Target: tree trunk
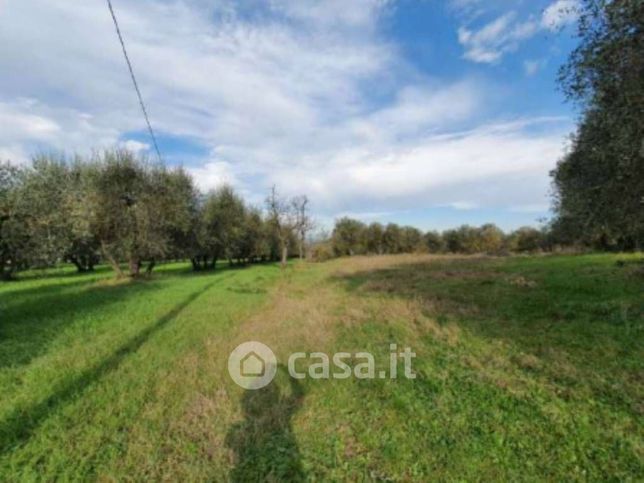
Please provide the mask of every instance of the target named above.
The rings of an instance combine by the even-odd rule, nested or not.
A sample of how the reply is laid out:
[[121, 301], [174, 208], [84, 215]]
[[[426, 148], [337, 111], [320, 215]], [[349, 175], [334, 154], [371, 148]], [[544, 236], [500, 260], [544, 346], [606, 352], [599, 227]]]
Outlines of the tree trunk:
[[141, 264], [139, 260], [134, 258], [129, 260], [129, 271], [130, 277], [134, 278], [139, 276], [140, 272]]
[[200, 267], [199, 261], [197, 257], [193, 257], [195, 258], [191, 258], [191, 262], [193, 267], [193, 271], [200, 271], [201, 269], [201, 265]]
[[156, 262], [154, 258], [152, 258], [146, 268], [146, 274], [149, 275], [151, 274], [156, 264]]
[[108, 261], [115, 272], [118, 279], [119, 278], [123, 278], [124, 274], [118, 262], [113, 259], [114, 258], [109, 258]]
[[11, 281], [13, 278], [13, 274], [15, 270], [14, 264], [10, 262], [10, 265], [7, 265], [8, 260], [0, 260], [0, 279], [4, 281]]
[[70, 257], [70, 261], [74, 264], [76, 268], [78, 273], [82, 273], [86, 271], [86, 269], [80, 261], [75, 257]]
[[84, 268], [85, 273], [86, 272], [93, 271], [94, 267], [94, 263], [91, 255], [87, 255], [89, 256], [82, 257], [81, 262]]
[[119, 263], [108, 253], [103, 244], [101, 244], [101, 250], [103, 254], [103, 256], [108, 262], [109, 263], [116, 274], [117, 278], [121, 278], [124, 276], [123, 272], [120, 267]]
[[282, 244], [281, 251], [281, 265], [283, 268], [287, 265], [288, 248], [286, 244]]

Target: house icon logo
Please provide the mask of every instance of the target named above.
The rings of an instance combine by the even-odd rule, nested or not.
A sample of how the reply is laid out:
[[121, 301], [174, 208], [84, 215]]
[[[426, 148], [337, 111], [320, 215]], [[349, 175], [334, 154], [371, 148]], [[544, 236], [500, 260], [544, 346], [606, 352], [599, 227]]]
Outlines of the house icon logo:
[[265, 372], [265, 362], [256, 352], [252, 351], [243, 357], [243, 358], [240, 362], [240, 372], [243, 377], [260, 377], [264, 376]]
[[270, 383], [276, 374], [277, 366], [277, 361], [275, 356], [271, 349], [263, 343], [255, 341], [251, 341], [242, 343], [231, 352], [228, 362], [228, 368], [230, 376], [237, 384], [246, 389], [258, 389], [264, 387]]

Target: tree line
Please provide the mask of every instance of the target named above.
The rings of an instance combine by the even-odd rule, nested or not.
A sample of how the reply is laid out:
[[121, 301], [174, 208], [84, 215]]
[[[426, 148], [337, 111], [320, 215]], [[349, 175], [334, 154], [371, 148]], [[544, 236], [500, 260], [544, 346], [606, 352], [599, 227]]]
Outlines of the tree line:
[[377, 222], [367, 224], [355, 219], [344, 217], [336, 221], [330, 238], [325, 242], [316, 244], [313, 249], [313, 256], [318, 259], [365, 254], [394, 254], [424, 252], [435, 253], [462, 253], [466, 254], [481, 253], [499, 254], [509, 252], [532, 252], [552, 250], [557, 244], [549, 227], [538, 229], [526, 226], [506, 234], [494, 224], [485, 224], [479, 227], [464, 225], [454, 229], [445, 230], [441, 233], [434, 231], [423, 232], [413, 226], [400, 226], [394, 223], [384, 225]]
[[[0, 277], [10, 279], [21, 269], [50, 267], [62, 262], [74, 264], [79, 272], [91, 271], [99, 262], [109, 264], [117, 276], [138, 276], [143, 273], [151, 273], [158, 262], [168, 260], [190, 260], [194, 271], [213, 270], [220, 261], [236, 264], [278, 260], [284, 265], [290, 256], [305, 257], [308, 237], [314, 227], [307, 196], [303, 195], [288, 199], [280, 196], [275, 187], [270, 190], [263, 207], [249, 205], [230, 185], [223, 185], [207, 193], [202, 193], [196, 188], [193, 178], [182, 168], [168, 168], [123, 149], [114, 149], [88, 157], [68, 158], [62, 155], [38, 155], [28, 167], [0, 163]], [[434, 231], [424, 233], [414, 227], [375, 223], [367, 224], [347, 217], [337, 220], [331, 237], [313, 244], [312, 257], [318, 260], [357, 254], [397, 254], [423, 251], [465, 253], [548, 250], [553, 242], [548, 231], [525, 227], [507, 235], [492, 223], [477, 227], [464, 226], [441, 233]]]
[[74, 264], [80, 272], [92, 270], [99, 261], [109, 264], [118, 276], [137, 276], [144, 272], [150, 273], [159, 261], [173, 259], [190, 259], [194, 270], [214, 269], [220, 259], [236, 264], [279, 259], [283, 265], [291, 254], [304, 257], [304, 243], [312, 225], [307, 197], [282, 198], [274, 187], [267, 198], [265, 209], [247, 204], [231, 186], [225, 185], [204, 194], [197, 189], [191, 176], [182, 168], [170, 169], [124, 149], [114, 149], [86, 158], [49, 155], [38, 155], [28, 167], [22, 167], [0, 162], [0, 278], [9, 279], [20, 269], [48, 267], [64, 261]]
[[[304, 195], [287, 199], [279, 195], [275, 187], [270, 190], [263, 207], [250, 205], [230, 186], [225, 184], [207, 193], [200, 193], [188, 172], [181, 168], [168, 168], [124, 149], [114, 149], [87, 158], [44, 155], [36, 156], [29, 167], [0, 163], [0, 277], [10, 279], [20, 269], [49, 267], [61, 262], [73, 263], [79, 272], [91, 271], [100, 262], [110, 265], [117, 276], [138, 276], [143, 273], [151, 273], [158, 262], [168, 260], [190, 260], [194, 271], [213, 270], [220, 261], [237, 264], [279, 260], [283, 266], [291, 255], [305, 258], [308, 237], [314, 226], [309, 210], [309, 199]], [[501, 253], [549, 251], [568, 242], [551, 224], [542, 228], [524, 227], [506, 234], [493, 223], [477, 227], [466, 225], [440, 233], [436, 231], [423, 232], [415, 227], [376, 223], [367, 224], [348, 217], [336, 220], [331, 236], [321, 238], [312, 246], [311, 257], [317, 260], [362, 254], [439, 253]]]

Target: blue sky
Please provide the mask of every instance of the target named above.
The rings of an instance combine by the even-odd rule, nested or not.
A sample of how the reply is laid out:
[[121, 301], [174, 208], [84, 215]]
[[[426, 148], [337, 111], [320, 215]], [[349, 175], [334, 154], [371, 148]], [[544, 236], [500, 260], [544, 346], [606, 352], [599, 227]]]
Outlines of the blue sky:
[[[548, 215], [549, 172], [564, 151], [576, 115], [556, 89], [556, 73], [574, 44], [575, 0], [354, 0], [246, 0], [113, 0], [165, 162], [190, 169], [201, 189], [208, 190], [223, 182], [232, 183], [252, 203], [260, 204], [273, 183], [284, 195], [307, 194], [321, 226], [329, 226], [336, 217], [347, 215], [371, 221], [407, 223], [425, 229], [494, 222], [506, 230], [533, 223]], [[118, 144], [150, 154], [150, 142], [104, 0], [0, 0], [0, 158], [23, 164], [36, 152], [51, 150], [84, 153]]]

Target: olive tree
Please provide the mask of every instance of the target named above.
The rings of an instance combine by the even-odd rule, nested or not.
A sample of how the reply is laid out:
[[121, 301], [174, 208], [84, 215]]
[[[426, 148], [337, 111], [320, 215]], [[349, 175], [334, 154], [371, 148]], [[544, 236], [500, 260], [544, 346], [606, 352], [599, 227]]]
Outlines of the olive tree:
[[422, 250], [423, 235], [421, 231], [414, 227], [408, 226], [404, 226], [401, 231], [401, 251], [404, 253], [412, 253], [417, 251]]
[[224, 258], [228, 260], [231, 265], [236, 258], [240, 262], [244, 255], [245, 227], [247, 211], [243, 199], [237, 195], [230, 185], [225, 184], [210, 192], [206, 198], [203, 210], [203, 218], [205, 227], [206, 263], [210, 258], [210, 267], [214, 268], [219, 259]]
[[390, 223], [386, 225], [385, 230], [383, 234], [383, 245], [385, 253], [392, 254], [402, 253], [402, 231], [399, 225], [394, 223]]
[[0, 277], [4, 280], [10, 280], [24, 259], [25, 248], [28, 243], [28, 236], [25, 229], [24, 221], [15, 207], [16, 203], [16, 192], [22, 182], [21, 170], [7, 162], [0, 163]]
[[556, 218], [553, 228], [563, 242], [579, 241], [602, 248], [631, 249], [641, 248], [644, 243], [644, 145], [642, 138], [644, 126], [644, 3], [640, 0], [579, 0], [578, 43], [560, 72], [560, 83], [566, 96], [580, 107], [581, 119], [569, 151], [552, 172]]
[[341, 256], [361, 254], [365, 253], [365, 234], [366, 228], [365, 224], [357, 220], [347, 217], [343, 217], [335, 222], [335, 226], [332, 235], [333, 248], [337, 256]]
[[367, 253], [376, 254], [382, 254], [384, 251], [384, 243], [383, 239], [384, 233], [384, 228], [382, 224], [374, 222], [369, 224], [365, 231], [365, 241], [366, 249]]
[[137, 156], [128, 150], [117, 149], [105, 152], [94, 161], [91, 167], [87, 200], [90, 210], [90, 228], [97, 238], [102, 256], [113, 268], [119, 277], [124, 275], [119, 262], [126, 261], [130, 276], [139, 276], [143, 261], [148, 261], [147, 272], [151, 271], [156, 261], [173, 253], [174, 243], [189, 232], [192, 206], [193, 206], [191, 182], [182, 170], [171, 171], [162, 166], [150, 163], [145, 156]]
[[444, 248], [444, 242], [442, 236], [436, 231], [428, 231], [424, 236], [424, 242], [427, 249], [430, 253], [437, 253], [441, 252]]

